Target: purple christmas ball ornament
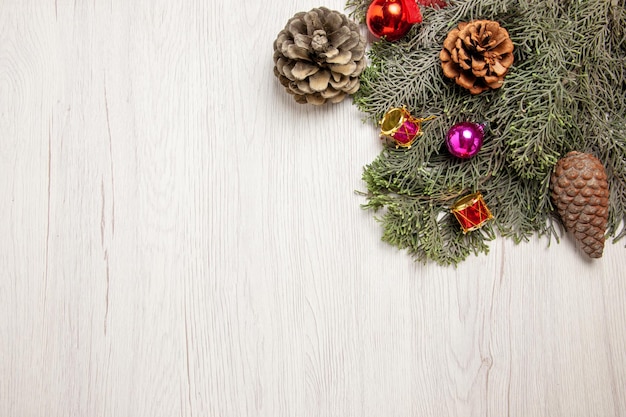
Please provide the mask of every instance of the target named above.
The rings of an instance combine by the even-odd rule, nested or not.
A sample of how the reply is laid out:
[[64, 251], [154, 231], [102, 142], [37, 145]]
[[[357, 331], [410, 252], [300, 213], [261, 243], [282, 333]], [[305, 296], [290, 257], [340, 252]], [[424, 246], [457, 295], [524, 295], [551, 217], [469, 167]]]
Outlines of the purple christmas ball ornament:
[[474, 156], [478, 153], [482, 146], [484, 137], [484, 126], [480, 124], [469, 122], [461, 122], [452, 126], [447, 133], [446, 144], [450, 153], [457, 157], [466, 159]]

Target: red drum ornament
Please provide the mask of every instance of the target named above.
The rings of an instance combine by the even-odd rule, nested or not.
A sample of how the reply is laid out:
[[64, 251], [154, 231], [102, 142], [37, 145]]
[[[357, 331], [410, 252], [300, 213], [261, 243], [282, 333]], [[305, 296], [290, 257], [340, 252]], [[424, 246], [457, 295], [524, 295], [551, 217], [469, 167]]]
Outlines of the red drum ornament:
[[415, 0], [373, 0], [368, 9], [366, 16], [366, 22], [371, 33], [377, 37], [383, 37], [389, 41], [394, 41], [400, 39], [409, 31], [413, 24], [421, 23], [422, 19], [420, 10]]
[[381, 127], [381, 137], [387, 138], [393, 140], [396, 144], [396, 148], [401, 147], [410, 148], [416, 137], [422, 135], [421, 127], [421, 123], [432, 119], [433, 117], [423, 119], [418, 119], [412, 116], [406, 107], [400, 108], [393, 108], [387, 111], [383, 118], [379, 123]]
[[485, 222], [493, 218], [492, 214], [484, 201], [482, 194], [479, 191], [461, 198], [454, 205], [451, 210], [463, 229], [464, 234], [482, 227]]

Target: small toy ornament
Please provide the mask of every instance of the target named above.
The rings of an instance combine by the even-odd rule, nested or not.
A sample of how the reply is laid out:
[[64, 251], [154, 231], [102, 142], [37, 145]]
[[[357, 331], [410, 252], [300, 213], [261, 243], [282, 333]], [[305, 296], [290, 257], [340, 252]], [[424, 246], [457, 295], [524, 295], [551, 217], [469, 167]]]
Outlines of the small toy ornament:
[[464, 234], [477, 229], [483, 226], [485, 222], [493, 218], [492, 214], [484, 201], [482, 194], [479, 191], [461, 198], [454, 205], [451, 210], [451, 211], [461, 225]]
[[412, 116], [408, 110], [404, 107], [390, 109], [379, 123], [381, 127], [381, 137], [393, 140], [396, 144], [396, 148], [401, 147], [410, 148], [415, 139], [422, 134], [421, 127], [421, 123], [433, 119], [433, 116], [423, 119], [419, 119]]
[[420, 10], [414, 0], [373, 0], [369, 7], [366, 16], [366, 22], [369, 29], [376, 37], [385, 37], [386, 40], [393, 41], [400, 39], [409, 31], [413, 24], [421, 23], [422, 19]]
[[462, 122], [454, 125], [448, 131], [446, 139], [446, 144], [448, 149], [451, 154], [459, 158], [467, 159], [476, 155], [480, 150], [483, 144], [484, 136], [484, 126], [480, 124], [469, 122]]

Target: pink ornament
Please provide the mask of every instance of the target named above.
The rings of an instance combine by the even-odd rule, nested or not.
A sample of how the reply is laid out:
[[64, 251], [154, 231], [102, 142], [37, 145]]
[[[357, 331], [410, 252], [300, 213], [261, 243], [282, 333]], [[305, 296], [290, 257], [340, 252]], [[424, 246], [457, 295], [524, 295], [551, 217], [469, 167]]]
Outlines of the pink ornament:
[[396, 142], [396, 147], [410, 148], [414, 140], [422, 134], [421, 127], [421, 123], [434, 119], [434, 115], [426, 118], [419, 119], [412, 116], [408, 110], [404, 106], [400, 108], [393, 108], [387, 111], [383, 118], [379, 123], [381, 127], [381, 138], [387, 138]]
[[452, 126], [447, 133], [446, 144], [450, 153], [457, 157], [466, 159], [474, 156], [478, 153], [482, 146], [484, 137], [484, 127], [480, 124], [469, 122], [461, 122]]

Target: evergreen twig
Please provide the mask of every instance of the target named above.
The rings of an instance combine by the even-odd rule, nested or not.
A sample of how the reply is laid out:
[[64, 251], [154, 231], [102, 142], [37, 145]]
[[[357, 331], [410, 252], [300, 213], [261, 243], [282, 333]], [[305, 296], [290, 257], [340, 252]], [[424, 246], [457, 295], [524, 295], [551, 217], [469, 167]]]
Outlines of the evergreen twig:
[[[383, 240], [407, 251], [419, 261], [432, 260], [442, 264], [457, 264], [469, 255], [488, 251], [487, 241], [494, 238], [496, 232], [519, 243], [535, 234], [556, 238], [560, 236], [549, 195], [549, 177], [556, 161], [571, 149], [593, 153], [604, 162], [609, 178], [611, 194], [608, 235], [617, 240], [625, 236], [626, 201], [626, 5], [622, 0], [451, 0], [449, 6], [442, 9], [422, 8], [423, 24], [414, 26], [406, 37], [394, 43], [379, 41], [373, 44], [369, 54], [370, 64], [361, 77], [361, 87], [353, 100], [369, 121], [378, 122], [389, 108], [406, 105], [417, 118], [435, 115], [436, 119], [423, 125], [423, 136], [408, 150], [386, 146], [375, 160], [364, 168], [363, 178], [367, 186], [365, 209], [376, 211], [383, 228]], [[508, 31], [515, 46], [515, 63], [501, 89], [473, 96], [443, 77], [438, 56], [442, 43], [449, 31], [459, 22], [478, 18], [498, 21]], [[447, 129], [455, 123], [466, 120], [488, 123], [488, 130], [482, 151], [470, 161], [460, 161], [448, 155], [443, 144]], [[456, 198], [479, 188], [496, 219], [480, 230], [464, 235], [449, 210]], [[353, 18], [363, 21], [370, 0], [348, 0]]]

